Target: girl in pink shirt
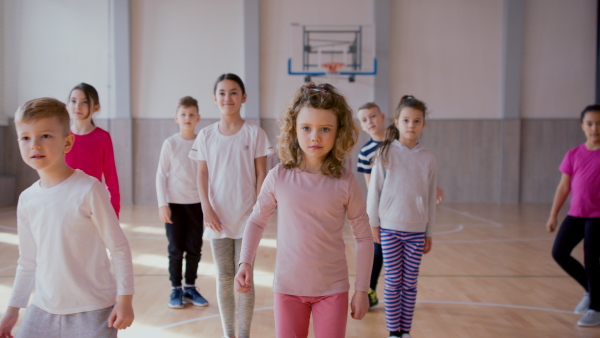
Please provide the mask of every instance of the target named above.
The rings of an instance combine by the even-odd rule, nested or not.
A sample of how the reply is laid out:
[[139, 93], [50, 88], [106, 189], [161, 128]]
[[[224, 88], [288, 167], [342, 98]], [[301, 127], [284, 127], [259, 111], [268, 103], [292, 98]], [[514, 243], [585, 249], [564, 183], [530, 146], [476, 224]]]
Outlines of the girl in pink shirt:
[[[561, 179], [556, 192], [549, 218], [546, 225], [549, 232], [553, 232], [557, 224], [557, 215], [568, 196], [572, 191], [569, 211], [557, 234], [552, 252], [553, 257], [560, 266], [585, 289], [585, 294], [574, 310], [575, 314], [585, 314], [578, 322], [578, 326], [600, 326], [600, 177], [600, 105], [590, 105], [584, 109], [581, 115], [581, 125], [587, 140], [584, 144], [570, 150], [565, 156], [559, 168], [562, 173]], [[571, 255], [572, 251], [583, 239], [584, 243], [584, 266]]]
[[109, 133], [94, 125], [93, 115], [100, 110], [99, 96], [95, 88], [87, 83], [80, 83], [71, 90], [68, 100], [67, 107], [72, 120], [71, 131], [75, 138], [74, 145], [70, 152], [66, 154], [66, 162], [72, 169], [79, 169], [102, 182], [104, 177], [104, 182], [110, 194], [111, 203], [118, 217], [120, 209], [120, 196], [118, 179], [114, 156], [112, 141]]
[[315, 85], [311, 82], [301, 87], [282, 117], [282, 125], [278, 143], [280, 163], [268, 173], [255, 206], [246, 226], [241, 249], [239, 272], [236, 277], [236, 289], [241, 293], [250, 292], [252, 281], [252, 266], [259, 243], [269, 219], [278, 208], [277, 251], [274, 282], [274, 307], [276, 334], [278, 338], [295, 337], [307, 337], [310, 318], [312, 312], [315, 337], [340, 338], [345, 336], [347, 318], [349, 282], [343, 232], [346, 215], [350, 223], [357, 246], [355, 291], [351, 301], [352, 318], [361, 320], [369, 308], [367, 295], [373, 254], [372, 239], [362, 189], [350, 170], [345, 168], [345, 160], [356, 143], [358, 132], [352, 117], [352, 112], [343, 96], [330, 84]]

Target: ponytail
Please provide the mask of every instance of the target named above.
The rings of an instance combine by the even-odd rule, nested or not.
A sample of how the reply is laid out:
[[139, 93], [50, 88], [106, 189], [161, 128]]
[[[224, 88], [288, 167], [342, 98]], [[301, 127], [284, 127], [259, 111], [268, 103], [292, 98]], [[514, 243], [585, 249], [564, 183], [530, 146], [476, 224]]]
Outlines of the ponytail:
[[395, 124], [395, 122], [391, 122], [393, 123], [386, 129], [385, 134], [385, 139], [382, 143], [378, 148], [376, 158], [381, 161], [384, 167], [387, 167], [388, 163], [388, 158], [389, 148], [394, 140], [398, 140], [400, 138], [400, 134], [398, 129]]

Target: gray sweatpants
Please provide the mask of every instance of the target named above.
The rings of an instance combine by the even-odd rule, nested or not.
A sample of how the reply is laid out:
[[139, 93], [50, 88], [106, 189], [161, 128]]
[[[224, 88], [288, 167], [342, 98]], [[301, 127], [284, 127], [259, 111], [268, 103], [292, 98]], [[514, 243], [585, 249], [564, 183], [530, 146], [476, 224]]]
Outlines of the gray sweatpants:
[[112, 311], [113, 307], [86, 312], [62, 315], [53, 314], [45, 311], [33, 305], [29, 305], [26, 312], [21, 325], [16, 335], [16, 338], [79, 338], [83, 337], [106, 338], [117, 338], [117, 329], [108, 327], [108, 319]]
[[[235, 301], [234, 278], [238, 270], [242, 239], [222, 238], [224, 239], [211, 239], [211, 246], [213, 257], [217, 270], [217, 286], [218, 302], [222, 325], [225, 336], [231, 336], [235, 335]], [[238, 337], [242, 338], [246, 338], [250, 336], [250, 330], [255, 300], [254, 285], [252, 280], [252, 291], [245, 293], [240, 293], [238, 300], [238, 309], [240, 324]]]

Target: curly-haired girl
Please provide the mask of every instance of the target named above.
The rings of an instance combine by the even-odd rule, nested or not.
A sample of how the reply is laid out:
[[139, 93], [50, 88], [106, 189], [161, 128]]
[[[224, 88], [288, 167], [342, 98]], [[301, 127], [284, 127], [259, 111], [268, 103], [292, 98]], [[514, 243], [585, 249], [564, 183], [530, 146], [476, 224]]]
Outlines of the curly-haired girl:
[[348, 303], [349, 279], [342, 232], [347, 214], [357, 246], [355, 292], [351, 300], [352, 318], [361, 320], [369, 308], [367, 296], [373, 251], [372, 239], [362, 190], [354, 175], [344, 167], [345, 160], [357, 140], [358, 130], [352, 118], [352, 112], [343, 96], [332, 85], [308, 83], [300, 88], [282, 117], [281, 134], [278, 141], [279, 156], [282, 162], [268, 173], [257, 201], [246, 227], [242, 245], [239, 271], [236, 277], [236, 289], [242, 293], [250, 291], [252, 278], [252, 265], [263, 232], [271, 215], [278, 207], [278, 245], [274, 283], [274, 308], [276, 332], [277, 337], [307, 337], [310, 317], [312, 311], [315, 337], [345, 337]]

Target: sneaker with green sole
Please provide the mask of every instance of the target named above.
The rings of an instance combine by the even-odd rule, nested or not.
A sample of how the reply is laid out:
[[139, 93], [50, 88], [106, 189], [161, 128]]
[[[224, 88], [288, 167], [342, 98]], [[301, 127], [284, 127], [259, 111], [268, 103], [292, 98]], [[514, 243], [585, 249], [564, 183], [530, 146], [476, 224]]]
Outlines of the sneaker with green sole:
[[368, 296], [370, 309], [377, 305], [379, 301], [376, 293], [373, 289], [369, 289]]

